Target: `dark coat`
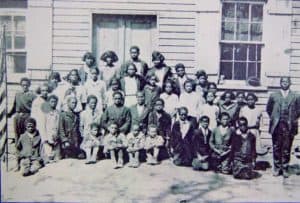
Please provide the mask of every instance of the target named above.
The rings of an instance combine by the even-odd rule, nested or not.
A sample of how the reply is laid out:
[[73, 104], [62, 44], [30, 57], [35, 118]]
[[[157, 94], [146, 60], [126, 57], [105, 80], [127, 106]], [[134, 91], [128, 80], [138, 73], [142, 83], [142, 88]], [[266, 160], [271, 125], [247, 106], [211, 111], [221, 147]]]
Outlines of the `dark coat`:
[[[269, 129], [270, 134], [273, 134], [275, 129], [279, 122], [280, 118], [281, 103], [282, 103], [284, 98], [283, 97], [282, 93], [280, 91], [270, 95], [269, 99], [267, 103], [266, 110], [270, 118], [270, 122]], [[288, 125], [291, 135], [296, 135], [298, 132], [298, 120], [297, 120], [300, 116], [300, 96], [295, 93], [291, 91], [290, 90], [286, 99], [288, 100], [289, 111], [288, 120], [286, 121]]]
[[59, 118], [59, 126], [58, 130], [60, 139], [62, 143], [67, 142], [68, 142], [74, 147], [79, 147], [79, 143], [81, 136], [80, 137], [79, 122], [79, 115], [80, 114], [69, 111], [65, 111], [67, 112], [61, 112]]
[[165, 138], [170, 136], [170, 135], [172, 120], [170, 115], [164, 111], [163, 110], [162, 114], [160, 118], [158, 118], [156, 111], [153, 111], [149, 113], [148, 120], [148, 125], [149, 125], [153, 124], [157, 126], [158, 130], [158, 134], [164, 137]]
[[[165, 81], [168, 79], [171, 79], [172, 77], [172, 72], [170, 67], [165, 65], [166, 64], [162, 64], [162, 67], [160, 68], [164, 69], [164, 74], [162, 84], [166, 82]], [[157, 71], [156, 67], [152, 67], [152, 68], [148, 70], [147, 75], [157, 74], [156, 73], [156, 69]]]
[[149, 85], [147, 85], [144, 87], [145, 99], [145, 104], [151, 109], [153, 108], [154, 102], [156, 99], [160, 97], [161, 89], [161, 88], [157, 86], [152, 89]]
[[29, 158], [32, 160], [40, 160], [40, 152], [41, 138], [38, 131], [36, 131], [34, 136], [32, 137], [34, 138], [30, 138], [27, 132], [26, 132], [20, 136], [20, 138], [17, 143], [17, 147], [19, 151], [20, 149], [20, 155], [19, 153], [20, 158]]
[[211, 151], [209, 144], [209, 140], [211, 136], [211, 130], [207, 129], [208, 131], [206, 137], [205, 137], [203, 132], [201, 128], [194, 130], [193, 140], [192, 141], [193, 147], [194, 157], [197, 157], [197, 153], [198, 153], [202, 156], [205, 156], [210, 155]]
[[[145, 77], [147, 73], [148, 69], [148, 67], [147, 63], [139, 59], [138, 59], [137, 63], [138, 61], [141, 65], [141, 72], [136, 73], [140, 75], [143, 77]], [[121, 65], [120, 72], [120, 76], [123, 77], [126, 75], [126, 71], [128, 70], [126, 70], [129, 64], [133, 63], [132, 59], [129, 60], [125, 62], [125, 63]]]
[[130, 107], [131, 119], [131, 129], [133, 125], [139, 125], [143, 131], [145, 131], [147, 130], [148, 120], [148, 116], [150, 112], [150, 108], [148, 108], [145, 104], [144, 106], [144, 110], [141, 115], [138, 115], [137, 104]]

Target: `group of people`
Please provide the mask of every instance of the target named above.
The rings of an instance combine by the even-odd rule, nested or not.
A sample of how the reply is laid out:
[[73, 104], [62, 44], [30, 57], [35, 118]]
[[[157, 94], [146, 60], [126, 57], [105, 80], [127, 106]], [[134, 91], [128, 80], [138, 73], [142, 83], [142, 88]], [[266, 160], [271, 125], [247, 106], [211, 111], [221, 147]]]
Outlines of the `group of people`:
[[[119, 67], [114, 65], [118, 60], [117, 54], [112, 51], [107, 51], [99, 58], [106, 64], [97, 68], [96, 59], [90, 51], [83, 56], [84, 67], [71, 70], [62, 80], [58, 72], [52, 72], [47, 82], [42, 84], [35, 92], [29, 90], [31, 82], [28, 78], [22, 78], [20, 82], [23, 91], [17, 93], [12, 110], [8, 114], [9, 118], [15, 114], [14, 120], [17, 169], [25, 176], [36, 173], [41, 167], [64, 158], [75, 158], [86, 159], [86, 164], [96, 163], [99, 158], [110, 158], [114, 164], [114, 168], [123, 168], [125, 163], [130, 167], [137, 168], [143, 162], [152, 165], [159, 164], [162, 159], [170, 158], [175, 165], [182, 166], [190, 166], [195, 170], [212, 170], [226, 174], [232, 174], [234, 178], [245, 179], [252, 179], [257, 155], [265, 155], [268, 151], [260, 142], [260, 126], [261, 112], [256, 106], [257, 96], [253, 93], [225, 91], [219, 98], [217, 94], [217, 84], [208, 81], [207, 73], [202, 70], [193, 75], [188, 75], [182, 63], [176, 64], [174, 74], [171, 68], [165, 64], [165, 59], [162, 53], [155, 50], [152, 54], [153, 67], [149, 67], [146, 63], [139, 58], [140, 51], [138, 46], [131, 46], [130, 51], [131, 58]], [[274, 174], [288, 176], [287, 169], [293, 137], [296, 133], [296, 121], [300, 114], [300, 101], [298, 95], [290, 91], [290, 78], [284, 76], [281, 80], [281, 92], [271, 95], [267, 107], [267, 113], [271, 116], [270, 132], [273, 138]]]

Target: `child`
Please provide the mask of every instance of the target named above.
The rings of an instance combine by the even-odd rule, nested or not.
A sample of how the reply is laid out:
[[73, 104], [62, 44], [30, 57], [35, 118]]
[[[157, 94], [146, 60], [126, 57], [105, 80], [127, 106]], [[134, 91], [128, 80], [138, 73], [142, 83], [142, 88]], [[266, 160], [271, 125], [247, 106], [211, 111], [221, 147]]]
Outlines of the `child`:
[[235, 96], [232, 91], [225, 91], [221, 97], [221, 99], [223, 102], [223, 103], [219, 105], [221, 114], [223, 112], [224, 112], [228, 113], [230, 117], [230, 126], [234, 128], [235, 126], [235, 121], [236, 121], [238, 117], [239, 109], [237, 103], [234, 102], [235, 98]]
[[87, 80], [88, 81], [92, 77], [90, 73], [91, 73], [90, 70], [92, 68], [97, 68], [96, 63], [96, 59], [94, 55], [90, 52], [87, 52], [83, 55], [82, 60], [84, 63], [84, 65], [80, 68], [79, 73], [82, 84], [83, 86]]
[[247, 119], [248, 123], [248, 128], [251, 133], [256, 136], [256, 151], [258, 155], [264, 155], [268, 153], [268, 149], [264, 149], [262, 146], [260, 138], [260, 129], [259, 131], [260, 126], [260, 122], [262, 115], [262, 111], [258, 109], [255, 105], [256, 101], [257, 103], [257, 98], [255, 94], [251, 93], [248, 93], [246, 97], [246, 99], [247, 105], [241, 108], [240, 112], [239, 113], [239, 117], [244, 117]]
[[126, 71], [126, 75], [122, 78], [120, 79], [121, 87], [125, 94], [125, 106], [129, 107], [135, 104], [136, 104], [137, 100], [136, 99], [136, 93], [144, 88], [144, 80], [141, 76], [137, 74], [137, 69], [134, 63], [130, 63], [132, 64], [128, 64]]
[[35, 173], [38, 172], [39, 168], [41, 167], [40, 162], [41, 158], [40, 157], [40, 150], [41, 138], [37, 130], [36, 129], [36, 123], [35, 119], [31, 118], [29, 118], [25, 121], [25, 125], [26, 129], [25, 133], [20, 136], [20, 138], [17, 143], [17, 147], [20, 151], [20, 155], [21, 169], [21, 173], [23, 176], [27, 176]]
[[166, 105], [165, 107], [165, 111], [172, 116], [172, 117], [176, 115], [179, 99], [177, 94], [175, 94], [174, 89], [175, 91], [174, 83], [172, 80], [168, 80], [164, 83], [163, 88], [163, 92], [160, 96], [161, 99], [163, 99]]
[[57, 87], [61, 84], [61, 78], [59, 72], [51, 72], [51, 73], [48, 79], [48, 84], [50, 93], [55, 94], [55, 91]]
[[97, 98], [97, 105], [96, 109], [101, 112], [103, 111], [103, 106], [105, 102], [105, 95], [107, 87], [104, 81], [99, 79], [99, 69], [95, 67], [93, 67], [89, 69], [90, 76], [90, 79], [85, 82], [84, 86], [87, 95], [95, 95]]
[[175, 89], [173, 90], [177, 93], [176, 94], [180, 95], [184, 90], [184, 82], [188, 79], [190, 79], [187, 75], [185, 71], [185, 67], [184, 64], [180, 63], [179, 63], [175, 65], [176, 74], [176, 78], [175, 76], [174, 78], [176, 85], [176, 91]]
[[103, 74], [103, 79], [106, 84], [107, 88], [109, 84], [111, 79], [114, 78], [119, 78], [119, 68], [118, 68], [113, 64], [118, 61], [118, 57], [114, 51], [107, 51], [103, 53], [100, 58], [105, 64], [104, 66], [99, 69], [102, 70]]
[[149, 73], [146, 77], [146, 81], [147, 83], [144, 88], [145, 98], [145, 102], [147, 107], [152, 108], [153, 108], [153, 102], [158, 98], [159, 98], [161, 92], [161, 88], [157, 85], [158, 81], [159, 81], [157, 76], [153, 73], [151, 74]]
[[214, 104], [215, 96], [213, 92], [209, 91], [208, 91], [206, 95], [206, 104], [205, 104], [201, 107], [200, 114], [201, 118], [203, 116], [208, 116], [210, 121], [209, 125], [209, 129], [212, 130], [217, 127], [217, 119], [219, 115], [220, 111], [219, 107], [218, 106]]
[[190, 115], [194, 117], [199, 118], [199, 113], [201, 105], [203, 105], [205, 102], [202, 96], [198, 93], [194, 91], [195, 87], [194, 81], [192, 80], [186, 80], [184, 83], [184, 87], [185, 91], [182, 93], [181, 94], [179, 98], [179, 105], [187, 107], [189, 112], [190, 112]]
[[[220, 100], [220, 96], [217, 96], [217, 87], [216, 83], [212, 82], [208, 82], [207, 88], [207, 92], [213, 92], [213, 93], [215, 96], [215, 98], [213, 102], [214, 104], [219, 106]], [[206, 96], [205, 94], [204, 97]]]
[[78, 113], [74, 112], [77, 104], [77, 99], [71, 96], [67, 98], [67, 107], [68, 107], [67, 111], [61, 112], [59, 118], [59, 134], [61, 143], [62, 153], [64, 158], [74, 158], [78, 156], [79, 156], [79, 146], [81, 135], [80, 137], [79, 122], [79, 117]]
[[[27, 78], [22, 78], [20, 81], [20, 85], [22, 89], [22, 91], [21, 92], [17, 92], [14, 101], [13, 106], [11, 110], [7, 115], [8, 117], [12, 117], [16, 112], [16, 116], [14, 118], [14, 124], [15, 140], [15, 144], [17, 144], [20, 137], [25, 131], [26, 130], [24, 122], [25, 121], [30, 117], [32, 107], [32, 103], [35, 98], [36, 98], [36, 94], [29, 90], [30, 84], [31, 86], [31, 81]], [[19, 151], [16, 147], [16, 151], [17, 165], [16, 170], [17, 172], [20, 168], [19, 153]]]
[[83, 140], [80, 146], [81, 149], [85, 151], [86, 155], [86, 164], [92, 164], [96, 163], [97, 156], [99, 149], [99, 148], [102, 143], [102, 136], [99, 136], [99, 124], [97, 123], [91, 123], [88, 129], [89, 129], [87, 133], [84, 134]]
[[109, 125], [109, 133], [105, 136], [104, 147], [104, 153], [105, 153], [109, 152], [111, 160], [113, 161], [115, 166], [114, 167], [115, 169], [120, 168], [122, 168], [124, 163], [124, 150], [127, 146], [127, 140], [126, 136], [122, 133], [119, 132], [119, 129], [117, 123], [113, 122], [112, 121]]
[[195, 91], [199, 93], [203, 96], [204, 96], [207, 91], [208, 83], [208, 77], [205, 71], [204, 70], [201, 70], [197, 71], [195, 75], [196, 77], [196, 84]]
[[125, 93], [121, 90], [121, 85], [120, 80], [116, 78], [112, 78], [110, 82], [108, 91], [105, 92], [105, 99], [103, 109], [104, 110], [108, 107], [114, 104], [113, 96], [114, 92], [121, 92], [125, 97]]
[[238, 91], [236, 94], [236, 102], [238, 105], [239, 109], [240, 109], [244, 106], [246, 105], [245, 98], [245, 92], [241, 91]]
[[145, 137], [144, 133], [141, 132], [140, 129], [139, 125], [133, 125], [132, 127], [132, 131], [127, 136], [128, 142], [128, 146], [127, 150], [129, 155], [129, 165], [127, 166], [136, 168], [140, 166], [139, 157], [140, 152], [144, 147], [145, 141]]
[[248, 123], [246, 118], [245, 117], [241, 117], [238, 121], [238, 129], [237, 129], [235, 134], [232, 139], [232, 143], [233, 165], [232, 169], [233, 175], [233, 177], [237, 179], [252, 179], [253, 177], [253, 169], [255, 165], [256, 154], [255, 145], [256, 141], [255, 140], [255, 136], [248, 130], [247, 123]]
[[58, 97], [54, 95], [50, 95], [47, 100], [50, 109], [48, 113], [46, 113], [45, 130], [45, 137], [43, 141], [43, 155], [44, 163], [57, 161], [62, 158], [61, 157], [60, 146], [58, 134], [59, 120], [59, 114], [58, 110], [56, 110], [57, 103], [58, 101]]
[[151, 75], [155, 74], [156, 75], [158, 79], [158, 84], [157, 82], [158, 87], [162, 88], [163, 83], [168, 79], [172, 77], [172, 75], [171, 68], [164, 63], [165, 58], [161, 53], [157, 51], [153, 51], [152, 56], [152, 61], [154, 65], [148, 72], [147, 75]]
[[231, 142], [233, 134], [233, 130], [229, 127], [230, 116], [227, 112], [222, 112], [220, 115], [220, 126], [219, 126], [212, 131], [212, 134], [209, 141], [210, 148], [212, 149], [211, 161], [212, 167], [216, 172], [220, 172], [225, 174], [229, 174], [231, 171], [231, 166], [230, 168], [231, 160], [231, 155], [230, 157], [231, 149]]
[[155, 165], [159, 163], [158, 161], [158, 157], [160, 150], [160, 146], [161, 148], [164, 144], [164, 140], [162, 136], [158, 134], [158, 130], [156, 125], [149, 125], [148, 127], [148, 131], [147, 136], [145, 142], [145, 148], [147, 156], [147, 163], [150, 165]]
[[85, 137], [90, 131], [89, 127], [92, 123], [96, 123], [100, 124], [102, 112], [97, 109], [96, 110], [97, 104], [97, 97], [93, 95], [89, 95], [87, 99], [87, 104], [88, 104], [86, 109], [80, 113], [80, 127], [81, 137]]
[[210, 158], [211, 150], [209, 144], [209, 142], [211, 134], [211, 130], [208, 128], [210, 120], [209, 117], [204, 115], [205, 116], [200, 117], [200, 125], [199, 129], [195, 130], [193, 140], [192, 139], [194, 154], [194, 158], [192, 162], [192, 166], [194, 170], [203, 170], [205, 171], [209, 170], [210, 166], [209, 161], [210, 163]]

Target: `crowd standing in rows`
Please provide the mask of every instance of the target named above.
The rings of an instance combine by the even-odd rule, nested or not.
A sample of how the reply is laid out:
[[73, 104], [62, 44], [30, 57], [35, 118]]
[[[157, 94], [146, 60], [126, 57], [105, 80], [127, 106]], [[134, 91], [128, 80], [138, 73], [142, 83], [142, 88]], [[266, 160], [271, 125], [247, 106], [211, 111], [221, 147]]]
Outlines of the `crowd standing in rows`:
[[[81, 68], [71, 70], [62, 80], [58, 72], [52, 72], [47, 83], [41, 84], [36, 93], [29, 90], [31, 82], [28, 78], [22, 78], [20, 82], [23, 91], [16, 94], [12, 110], [8, 114], [9, 118], [15, 114], [14, 120], [17, 168], [25, 176], [33, 174], [41, 167], [61, 159], [72, 158], [86, 159], [86, 164], [92, 164], [104, 158], [110, 158], [114, 164], [114, 168], [122, 168], [125, 164], [136, 169], [143, 162], [155, 166], [165, 159], [170, 158], [176, 166], [190, 166], [195, 170], [213, 170], [220, 173], [232, 174], [234, 178], [245, 179], [254, 179], [254, 170], [257, 155], [264, 155], [269, 151], [260, 143], [260, 122], [262, 113], [256, 106], [257, 96], [253, 93], [225, 91], [220, 98], [217, 94], [217, 84], [209, 82], [207, 74], [202, 70], [193, 75], [187, 75], [184, 64], [180, 63], [175, 66], [175, 74], [166, 63], [164, 57], [158, 50], [152, 53], [153, 68], [139, 58], [140, 51], [137, 46], [131, 46], [130, 51], [131, 58], [119, 67], [114, 64], [119, 60], [117, 54], [112, 51], [107, 51], [101, 56], [104, 66], [97, 67], [95, 58], [92, 53], [86, 53], [83, 57], [84, 64]], [[283, 173], [284, 177], [288, 177], [287, 169], [290, 156], [291, 145], [297, 128], [296, 121], [300, 114], [300, 97], [289, 90], [291, 82], [289, 78], [283, 77], [280, 82], [282, 91], [271, 96], [267, 105], [267, 113], [271, 116], [270, 132], [273, 138], [274, 164], [274, 175], [277, 176]]]

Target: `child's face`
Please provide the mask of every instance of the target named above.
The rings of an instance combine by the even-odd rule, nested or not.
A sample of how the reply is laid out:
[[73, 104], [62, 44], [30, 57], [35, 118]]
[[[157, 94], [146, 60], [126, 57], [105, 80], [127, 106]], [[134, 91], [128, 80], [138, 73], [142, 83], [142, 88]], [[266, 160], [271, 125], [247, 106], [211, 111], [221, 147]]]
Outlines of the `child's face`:
[[183, 77], [185, 74], [185, 69], [180, 67], [180, 68], [177, 69], [176, 72], [179, 77]]
[[247, 104], [250, 108], [251, 107], [255, 106], [255, 100], [252, 96], [248, 96], [247, 99]]
[[114, 98], [114, 104], [118, 106], [122, 104], [123, 103], [123, 99], [121, 95], [119, 94], [115, 94], [113, 98]]
[[291, 84], [290, 79], [288, 78], [282, 78], [280, 82], [280, 87], [281, 85], [282, 90], [288, 90]]
[[224, 127], [228, 126], [230, 118], [227, 116], [223, 115], [220, 122], [222, 123], [220, 124]]
[[119, 84], [117, 83], [112, 83], [111, 86], [112, 90], [115, 91], [119, 89]]
[[97, 81], [98, 78], [98, 74], [96, 70], [95, 69], [91, 69], [90, 71], [92, 80], [95, 81]]
[[137, 102], [139, 105], [143, 105], [145, 102], [145, 97], [143, 93], [137, 93]]
[[94, 59], [92, 58], [88, 58], [90, 57], [86, 58], [85, 62], [87, 66], [89, 66], [93, 65], [94, 61]]
[[151, 137], [155, 137], [157, 134], [157, 129], [153, 127], [150, 127], [148, 130], [148, 135]]
[[187, 93], [188, 92], [189, 93], [193, 91], [193, 86], [191, 82], [187, 82], [184, 87]]
[[156, 101], [155, 106], [154, 105], [155, 110], [159, 112], [163, 110], [164, 108], [164, 104], [160, 101]]
[[215, 98], [215, 96], [213, 92], [208, 92], [206, 97], [206, 101], [209, 103], [213, 102]]
[[138, 125], [134, 125], [132, 129], [133, 136], [134, 134], [136, 137], [139, 133], [139, 126]]
[[56, 109], [57, 103], [57, 99], [53, 98], [52, 97], [49, 101], [49, 104], [52, 109]]
[[113, 124], [111, 124], [109, 128], [109, 132], [112, 134], [117, 134], [118, 129], [117, 125]]
[[160, 60], [156, 59], [153, 61], [154, 66], [159, 66], [161, 62]]
[[54, 77], [50, 79], [50, 82], [56, 85], [58, 84], [58, 79]]
[[246, 133], [248, 129], [247, 124], [245, 121], [241, 120], [240, 122], [239, 120], [239, 128], [242, 133]]
[[26, 126], [26, 131], [30, 133], [33, 133], [35, 131], [36, 127], [33, 123], [27, 123]]
[[179, 116], [180, 120], [185, 121], [187, 119], [188, 113], [186, 110], [186, 109], [181, 108], [180, 110], [179, 108]]
[[130, 55], [133, 60], [134, 60], [138, 59], [139, 53], [136, 49], [131, 49], [130, 51]]
[[94, 126], [94, 128], [93, 126], [90, 130], [91, 135], [95, 136], [99, 135], [98, 134], [99, 129], [98, 128]]
[[97, 104], [97, 100], [93, 98], [91, 99], [90, 99], [88, 104], [90, 109], [94, 110], [96, 108]]
[[22, 80], [21, 85], [23, 92], [27, 92], [29, 89], [30, 85], [28, 81], [23, 81]]
[[136, 74], [136, 70], [134, 66], [130, 65], [127, 69], [127, 74], [130, 76], [134, 76]]
[[76, 98], [71, 98], [67, 101], [69, 102], [67, 103], [70, 110], [74, 110], [77, 104], [77, 102]]
[[165, 85], [165, 89], [166, 93], [172, 93], [173, 89], [172, 84], [170, 83], [166, 83]]
[[48, 87], [44, 86], [41, 86], [40, 90], [41, 92], [41, 96], [45, 98], [47, 98], [48, 92]]
[[217, 89], [214, 85], [210, 85], [208, 88], [208, 90], [214, 93], [214, 95], [217, 91]]
[[225, 102], [227, 104], [232, 102], [231, 98], [231, 94], [230, 93], [226, 93], [224, 100], [224, 104]]
[[111, 57], [107, 57], [106, 60], [105, 60], [107, 65], [112, 65], [113, 63], [113, 61]]
[[79, 79], [78, 75], [76, 71], [72, 71], [70, 74], [69, 78], [71, 82], [78, 82], [79, 80]]
[[207, 129], [209, 125], [209, 122], [207, 118], [203, 118], [200, 122], [200, 125], [203, 127], [201, 128]]
[[242, 94], [238, 94], [236, 98], [237, 102], [239, 103], [243, 103], [245, 99], [244, 95]]
[[155, 86], [156, 84], [156, 77], [154, 76], [152, 76], [149, 81], [149, 83], [151, 86]]
[[198, 78], [198, 82], [201, 86], [202, 85], [206, 84], [207, 80], [205, 76], [201, 76]]

